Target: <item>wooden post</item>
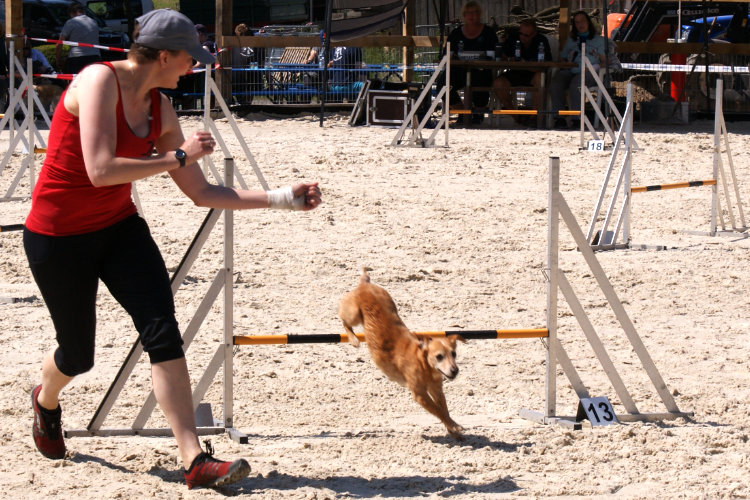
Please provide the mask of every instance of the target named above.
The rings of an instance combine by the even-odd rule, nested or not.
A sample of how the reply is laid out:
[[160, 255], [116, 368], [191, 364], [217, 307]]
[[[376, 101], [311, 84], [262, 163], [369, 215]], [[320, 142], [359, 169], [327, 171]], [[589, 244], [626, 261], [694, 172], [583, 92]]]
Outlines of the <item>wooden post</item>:
[[[233, 36], [233, 0], [221, 0], [216, 3], [216, 21], [215, 28], [217, 41], [222, 39], [223, 36]], [[216, 83], [225, 99], [228, 104], [232, 104], [231, 70], [224, 69], [216, 70]], [[217, 55], [217, 61], [222, 68], [231, 66], [231, 51], [225, 51]]]
[[[414, 36], [415, 34], [416, 11], [415, 0], [409, 0], [406, 8], [404, 12], [405, 20], [402, 26], [402, 34], [405, 36]], [[409, 82], [413, 80], [414, 52], [414, 46], [404, 46], [402, 50], [404, 67], [403, 76], [403, 82]]]
[[[13, 35], [20, 36], [22, 32], [23, 23], [22, 0], [7, 0], [5, 3], [5, 21], [6, 25], [5, 30], [5, 35]], [[23, 44], [20, 38], [15, 45], [15, 51], [17, 57], [21, 58]], [[13, 54], [9, 54], [9, 59], [12, 58]]]
[[561, 50], [563, 46], [570, 33], [570, 0], [560, 0], [559, 19], [559, 25], [558, 34], [559, 46]]

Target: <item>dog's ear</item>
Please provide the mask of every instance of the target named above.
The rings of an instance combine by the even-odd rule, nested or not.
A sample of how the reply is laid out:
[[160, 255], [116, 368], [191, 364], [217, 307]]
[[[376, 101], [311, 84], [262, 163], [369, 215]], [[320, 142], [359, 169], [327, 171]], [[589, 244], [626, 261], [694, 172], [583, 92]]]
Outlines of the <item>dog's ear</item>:
[[462, 343], [466, 343], [467, 341], [465, 338], [458, 334], [452, 334], [454, 335], [450, 335], [447, 337], [448, 339], [454, 341], [452, 342], [461, 341]]
[[418, 337], [418, 345], [420, 349], [425, 349], [432, 340], [432, 338], [428, 336], [422, 336]]

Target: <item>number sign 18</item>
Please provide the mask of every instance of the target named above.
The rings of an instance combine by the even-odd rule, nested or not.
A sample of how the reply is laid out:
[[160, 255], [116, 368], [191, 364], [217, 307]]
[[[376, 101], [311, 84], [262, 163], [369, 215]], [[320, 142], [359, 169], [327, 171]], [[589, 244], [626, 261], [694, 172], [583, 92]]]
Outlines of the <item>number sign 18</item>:
[[605, 147], [604, 140], [589, 140], [587, 144], [588, 148], [586, 149], [589, 151], [601, 152], [605, 150]]

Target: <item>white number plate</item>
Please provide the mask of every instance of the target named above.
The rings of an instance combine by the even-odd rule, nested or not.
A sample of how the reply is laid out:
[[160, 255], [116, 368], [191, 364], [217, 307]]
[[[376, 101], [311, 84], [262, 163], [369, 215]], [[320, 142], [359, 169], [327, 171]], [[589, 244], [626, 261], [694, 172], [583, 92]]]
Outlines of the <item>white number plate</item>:
[[585, 398], [580, 400], [580, 403], [586, 415], [592, 426], [603, 426], [618, 423], [618, 421], [614, 411], [607, 397], [595, 397], [593, 398]]

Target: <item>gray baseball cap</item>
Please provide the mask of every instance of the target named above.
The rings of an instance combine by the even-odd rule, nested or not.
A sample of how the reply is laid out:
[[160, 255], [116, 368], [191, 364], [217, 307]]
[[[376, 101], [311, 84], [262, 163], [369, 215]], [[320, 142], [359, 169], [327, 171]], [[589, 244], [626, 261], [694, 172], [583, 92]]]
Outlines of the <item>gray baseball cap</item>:
[[214, 56], [202, 47], [199, 40], [198, 33], [192, 21], [182, 13], [171, 9], [156, 9], [136, 19], [140, 27], [138, 35], [134, 41], [138, 44], [156, 49], [179, 50], [184, 50], [196, 60], [204, 64], [211, 64], [215, 62]]

